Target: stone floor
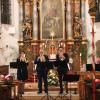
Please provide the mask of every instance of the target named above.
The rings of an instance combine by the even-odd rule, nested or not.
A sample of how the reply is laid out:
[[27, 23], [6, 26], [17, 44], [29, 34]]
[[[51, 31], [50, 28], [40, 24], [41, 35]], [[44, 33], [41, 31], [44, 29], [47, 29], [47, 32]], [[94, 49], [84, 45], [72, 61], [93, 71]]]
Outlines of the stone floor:
[[[68, 100], [70, 97], [70, 93], [71, 93], [71, 100], [79, 100], [79, 95], [78, 90], [76, 94], [75, 95], [75, 91], [72, 91], [70, 92], [70, 90], [66, 96], [64, 92], [64, 94], [59, 96], [59, 87], [53, 87], [49, 86], [48, 88], [49, 92], [48, 97], [44, 92], [40, 95], [37, 94], [38, 89], [36, 88], [38, 87], [37, 84], [38, 83], [26, 83], [24, 88], [25, 90], [25, 91], [21, 98], [19, 99], [24, 100]], [[77, 87], [77, 83], [76, 85], [75, 83], [70, 86], [72, 87], [74, 87], [72, 86]], [[47, 98], [51, 96], [53, 98]]]
[[71, 100], [79, 100], [79, 95], [78, 94], [74, 94], [73, 90], [71, 93], [71, 94], [70, 96], [70, 92], [67, 93], [69, 94], [65, 94], [65, 93], [61, 95], [59, 95], [58, 91], [49, 91], [49, 94], [47, 95], [44, 93], [38, 95], [36, 90], [36, 92], [35, 92], [31, 91], [29, 92], [25, 92], [22, 97], [21, 100], [69, 100], [71, 96], [71, 98]]

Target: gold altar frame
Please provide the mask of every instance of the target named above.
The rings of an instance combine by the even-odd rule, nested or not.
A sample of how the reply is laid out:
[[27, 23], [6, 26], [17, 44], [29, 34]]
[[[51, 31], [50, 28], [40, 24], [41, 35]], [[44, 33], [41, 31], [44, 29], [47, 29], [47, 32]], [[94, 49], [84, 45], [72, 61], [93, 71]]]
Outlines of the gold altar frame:
[[[59, 29], [59, 31], [63, 30], [62, 31], [61, 33], [59, 32], [53, 32], [55, 33], [55, 37], [53, 37], [53, 39], [65, 39], [65, 20], [64, 7], [65, 7], [64, 4], [64, 0], [62, 0], [58, 1], [62, 3], [61, 6], [62, 6], [61, 11], [62, 9], [60, 17], [61, 18], [63, 18], [59, 20], [61, 21], [62, 19], [62, 24], [61, 22], [62, 25], [57, 24], [57, 26], [61, 26]], [[49, 29], [49, 33], [47, 34], [44, 33], [43, 30], [43, 13], [42, 8], [43, 4], [42, 6], [43, 2], [43, 0], [40, 0], [40, 7], [39, 5], [40, 9], [40, 39], [43, 40], [48, 39], [52, 39], [52, 37], [50, 35], [51, 31], [53, 30], [50, 31], [50, 29]], [[48, 37], [44, 38], [45, 34], [46, 35]], [[53, 1], [56, 2], [57, 2], [57, 0]], [[49, 0], [50, 2], [52, 1], [50, 0]], [[54, 17], [53, 15], [52, 17]], [[55, 30], [57, 30], [56, 28]], [[47, 4], [47, 6], [48, 6], [48, 5]], [[58, 6], [59, 6], [59, 5], [58, 4]], [[60, 9], [60, 8], [59, 7], [59, 9]], [[46, 11], [46, 13], [47, 13], [47, 12]], [[59, 17], [59, 16], [58, 15], [58, 17]], [[61, 16], [62, 16], [63, 17], [61, 17]], [[53, 26], [53, 28], [54, 28], [54, 27]], [[62, 26], [62, 29], [61, 28]], [[58, 35], [58, 33], [59, 33], [59, 34]], [[43, 35], [44, 35], [44, 36], [43, 37]]]

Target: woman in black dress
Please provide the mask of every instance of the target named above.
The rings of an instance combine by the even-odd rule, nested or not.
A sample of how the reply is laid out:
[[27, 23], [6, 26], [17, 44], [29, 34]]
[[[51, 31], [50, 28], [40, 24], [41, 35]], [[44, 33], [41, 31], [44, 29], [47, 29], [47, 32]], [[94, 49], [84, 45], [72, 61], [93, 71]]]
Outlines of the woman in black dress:
[[17, 79], [20, 81], [24, 81], [28, 79], [28, 69], [27, 71], [28, 62], [26, 58], [26, 56], [24, 52], [22, 51], [20, 54], [20, 56], [17, 60], [18, 69], [17, 70]]
[[27, 71], [28, 62], [26, 58], [25, 52], [23, 50], [20, 54], [19, 58], [17, 60], [17, 67], [18, 65], [17, 74], [17, 78], [20, 82], [21, 83], [19, 89], [19, 93], [22, 94], [24, 93], [24, 81], [28, 79], [28, 69]]

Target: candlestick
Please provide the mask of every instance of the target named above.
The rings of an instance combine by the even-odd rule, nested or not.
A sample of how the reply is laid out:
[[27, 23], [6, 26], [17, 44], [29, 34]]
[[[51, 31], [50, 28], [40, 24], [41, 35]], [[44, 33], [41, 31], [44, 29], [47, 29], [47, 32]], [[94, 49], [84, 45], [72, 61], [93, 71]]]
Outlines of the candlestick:
[[80, 54], [80, 58], [82, 56], [81, 52]]
[[50, 36], [51, 34], [52, 39], [52, 41], [55, 35], [54, 31], [51, 31]]

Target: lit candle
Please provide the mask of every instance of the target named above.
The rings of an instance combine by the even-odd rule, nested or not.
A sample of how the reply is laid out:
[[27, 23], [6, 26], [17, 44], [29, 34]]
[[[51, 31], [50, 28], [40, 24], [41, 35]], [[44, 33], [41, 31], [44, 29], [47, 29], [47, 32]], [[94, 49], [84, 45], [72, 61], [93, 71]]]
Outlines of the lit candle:
[[80, 54], [80, 58], [82, 56], [81, 52]]
[[51, 34], [50, 34], [52, 38], [53, 41], [53, 37], [55, 36], [55, 33], [52, 31], [51, 30]]
[[62, 47], [62, 43], [61, 41], [61, 45]]

